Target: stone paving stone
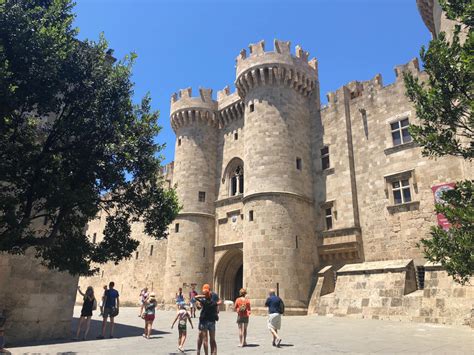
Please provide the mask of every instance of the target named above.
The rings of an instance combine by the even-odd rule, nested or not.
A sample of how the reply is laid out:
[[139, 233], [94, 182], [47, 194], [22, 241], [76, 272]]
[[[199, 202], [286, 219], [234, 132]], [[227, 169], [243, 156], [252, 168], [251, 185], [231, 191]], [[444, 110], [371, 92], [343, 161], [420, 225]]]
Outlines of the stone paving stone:
[[[249, 324], [248, 335], [249, 348], [238, 348], [238, 332], [234, 313], [221, 312], [217, 328], [218, 354], [227, 354], [348, 354], [474, 354], [474, 332], [467, 327], [406, 323], [387, 321], [334, 318], [314, 316], [303, 316], [283, 317], [281, 335], [283, 339], [282, 347], [278, 349], [271, 346], [271, 338], [266, 326], [266, 318], [261, 316], [252, 316]], [[177, 329], [170, 329], [175, 313], [171, 311], [161, 311], [157, 313], [152, 339], [147, 340], [142, 337], [143, 321], [137, 317], [138, 308], [121, 308], [121, 314], [117, 318], [116, 339], [95, 340], [100, 328], [100, 319], [95, 314], [91, 323], [90, 340], [84, 341], [61, 340], [12, 348], [7, 349], [13, 354], [179, 354], [177, 347]], [[186, 353], [196, 353], [197, 331], [189, 328], [186, 349]], [[75, 307], [75, 317], [80, 313], [80, 308]], [[73, 324], [73, 330], [78, 322], [76, 317]], [[192, 320], [197, 324], [197, 319]]]

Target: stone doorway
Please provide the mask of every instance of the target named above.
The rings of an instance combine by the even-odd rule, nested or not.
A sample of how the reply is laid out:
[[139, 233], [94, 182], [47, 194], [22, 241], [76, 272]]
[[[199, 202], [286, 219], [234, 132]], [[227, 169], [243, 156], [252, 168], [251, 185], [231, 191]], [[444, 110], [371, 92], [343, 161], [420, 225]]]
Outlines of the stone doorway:
[[226, 252], [219, 261], [215, 273], [215, 289], [222, 300], [233, 301], [238, 297], [239, 291], [243, 284], [243, 252], [239, 249], [234, 249]]

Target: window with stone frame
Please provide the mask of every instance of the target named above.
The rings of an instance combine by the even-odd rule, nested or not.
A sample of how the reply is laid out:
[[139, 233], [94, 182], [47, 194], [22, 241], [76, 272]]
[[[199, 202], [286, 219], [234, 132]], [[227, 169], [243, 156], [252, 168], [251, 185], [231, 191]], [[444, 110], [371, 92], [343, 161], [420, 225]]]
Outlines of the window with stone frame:
[[391, 184], [392, 191], [393, 197], [393, 201], [395, 205], [411, 202], [412, 201], [409, 180], [407, 179], [403, 179], [401, 180], [393, 181]]
[[386, 188], [386, 195], [390, 202], [390, 205], [393, 206], [401, 205], [411, 203], [415, 201], [414, 195], [417, 191], [417, 186], [416, 177], [413, 169], [392, 174], [385, 176]]
[[327, 145], [320, 150], [321, 154], [322, 171], [330, 168], [329, 148]]
[[393, 145], [396, 146], [403, 144], [408, 143], [412, 141], [412, 138], [409, 132], [409, 119], [407, 118], [403, 118], [403, 119], [390, 123], [391, 133]]

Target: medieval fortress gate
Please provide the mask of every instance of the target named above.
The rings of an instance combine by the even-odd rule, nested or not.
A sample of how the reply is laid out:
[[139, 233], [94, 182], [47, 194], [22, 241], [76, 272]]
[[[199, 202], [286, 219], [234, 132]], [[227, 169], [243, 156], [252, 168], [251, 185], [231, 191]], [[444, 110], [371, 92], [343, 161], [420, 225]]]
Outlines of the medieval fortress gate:
[[[199, 289], [203, 283], [211, 283], [222, 299], [233, 300], [241, 286], [246, 287], [257, 313], [265, 311], [263, 305], [269, 288], [275, 288], [286, 302], [287, 314], [316, 314], [443, 323], [471, 323], [474, 294], [472, 286], [460, 287], [437, 265], [427, 264], [417, 244], [437, 221], [433, 211], [435, 190], [458, 180], [474, 178], [474, 167], [464, 160], [450, 157], [433, 160], [421, 157], [421, 149], [412, 141], [407, 128], [408, 124], [417, 122], [416, 111], [405, 95], [403, 72], [409, 71], [423, 81], [427, 75], [420, 71], [417, 59], [395, 67], [396, 82], [385, 86], [380, 74], [365, 82], [353, 81], [327, 94], [328, 104], [320, 105], [318, 62], [299, 46], [292, 50], [289, 42], [274, 40], [273, 49], [266, 48], [263, 41], [249, 45], [249, 51], [242, 50], [236, 60], [235, 93], [226, 88], [214, 98], [210, 89], [201, 89], [194, 95], [189, 87], [171, 97], [171, 124], [176, 134], [175, 161], [166, 167], [164, 175], [170, 186], [176, 186], [183, 209], [170, 228], [169, 240], [155, 241], [143, 235], [142, 225], [135, 225], [132, 234], [141, 244], [134, 257], [117, 265], [104, 265], [97, 277], [81, 279], [80, 284], [100, 287], [111, 280], [115, 281], [123, 301], [136, 304], [139, 290], [145, 286], [153, 288], [165, 305], [172, 305], [178, 287], [184, 287], [186, 293], [194, 283]], [[420, 13], [433, 34], [453, 27], [443, 17], [436, 2], [429, 0], [418, 0]], [[100, 241], [105, 215], [89, 224], [89, 234]]]

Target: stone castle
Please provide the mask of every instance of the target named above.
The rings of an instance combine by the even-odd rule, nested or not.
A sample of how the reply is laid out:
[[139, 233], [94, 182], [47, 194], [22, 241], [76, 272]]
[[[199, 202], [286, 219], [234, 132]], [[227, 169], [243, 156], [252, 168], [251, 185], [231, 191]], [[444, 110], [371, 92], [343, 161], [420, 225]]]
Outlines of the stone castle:
[[[211, 283], [222, 299], [233, 300], [241, 286], [247, 288], [257, 314], [265, 312], [264, 303], [269, 288], [274, 288], [285, 301], [288, 314], [346, 315], [360, 317], [463, 324], [470, 321], [474, 295], [473, 288], [457, 286], [439, 266], [428, 264], [417, 244], [437, 221], [434, 212], [434, 190], [461, 179], [474, 178], [474, 168], [465, 161], [451, 157], [432, 160], [421, 157], [421, 150], [410, 137], [407, 125], [418, 122], [413, 105], [406, 99], [403, 73], [408, 71], [423, 80], [427, 77], [420, 71], [417, 59], [395, 67], [396, 82], [385, 86], [379, 73], [367, 82], [354, 81], [327, 95], [328, 105], [320, 105], [318, 62], [298, 45], [293, 52], [289, 42], [275, 40], [273, 50], [266, 49], [263, 41], [249, 45], [249, 51], [242, 50], [236, 60], [235, 92], [231, 93], [228, 87], [218, 93], [215, 101], [211, 89], [202, 89], [194, 97], [190, 87], [171, 97], [171, 124], [176, 134], [175, 159], [164, 171], [169, 186], [176, 186], [183, 209], [169, 230], [169, 240], [155, 242], [144, 236], [140, 225], [136, 225], [134, 236], [142, 242], [135, 257], [117, 266], [105, 266], [97, 277], [81, 280], [82, 285], [91, 284], [98, 287], [114, 279], [124, 300], [136, 303], [140, 289], [146, 285], [158, 293], [164, 305], [173, 304], [177, 288]], [[448, 22], [439, 11], [439, 4], [428, 1], [419, 1], [420, 13], [434, 34]], [[89, 234], [98, 239], [105, 220], [99, 219], [89, 225]]]
[[[416, 244], [435, 222], [433, 189], [458, 180], [474, 177], [474, 168], [465, 161], [453, 158], [429, 159], [421, 157], [421, 149], [410, 138], [406, 125], [418, 122], [413, 106], [406, 99], [402, 73], [408, 70], [423, 80], [427, 76], [419, 70], [416, 59], [395, 68], [396, 81], [384, 86], [380, 74], [365, 82], [354, 81], [328, 94], [328, 105], [321, 105], [317, 62], [298, 46], [293, 53], [288, 42], [275, 41], [273, 50], [266, 50], [263, 42], [250, 45], [250, 52], [243, 50], [237, 58], [235, 93], [223, 89], [214, 101], [211, 90], [203, 89], [194, 98], [190, 89], [182, 90], [171, 99], [171, 123], [176, 135], [176, 161], [166, 167], [164, 174], [169, 186], [175, 186], [184, 208], [170, 229], [169, 239], [158, 241], [144, 235], [141, 224], [133, 224], [132, 235], [141, 243], [134, 257], [119, 264], [103, 264], [98, 275], [78, 280], [82, 288], [92, 284], [98, 293], [104, 284], [114, 280], [123, 304], [137, 305], [139, 289], [147, 286], [156, 292], [164, 306], [172, 304], [177, 288], [210, 283], [223, 299], [232, 300], [241, 286], [246, 287], [257, 313], [264, 311], [263, 304], [268, 287], [275, 288], [286, 302], [288, 314], [311, 314], [458, 324], [469, 322], [473, 325], [474, 287], [456, 285], [439, 266], [428, 264]], [[78, 277], [45, 269], [29, 250], [25, 256], [0, 255], [0, 312], [7, 316], [5, 332], [8, 343], [69, 336]], [[441, 31], [452, 32], [452, 22], [446, 20], [436, 0], [416, 0], [423, 19], [434, 37]], [[101, 215], [87, 226], [93, 242], [100, 240], [106, 217]]]

